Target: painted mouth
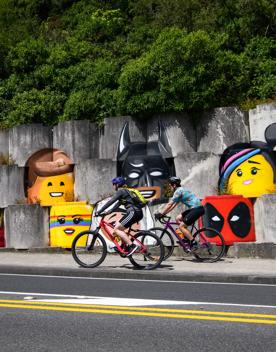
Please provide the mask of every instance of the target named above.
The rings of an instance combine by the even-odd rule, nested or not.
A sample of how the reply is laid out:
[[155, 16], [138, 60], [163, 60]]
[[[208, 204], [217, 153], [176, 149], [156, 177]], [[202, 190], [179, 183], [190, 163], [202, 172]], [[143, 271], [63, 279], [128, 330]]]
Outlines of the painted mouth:
[[154, 190], [142, 190], [140, 191], [142, 195], [143, 195], [145, 199], [151, 198], [155, 195], [156, 191]]
[[244, 181], [243, 182], [244, 185], [248, 185], [252, 183], [253, 181], [253, 179], [249, 179]]
[[75, 231], [75, 230], [71, 228], [68, 228], [64, 230], [65, 234], [69, 236], [73, 234]]
[[65, 193], [61, 192], [51, 192], [49, 193], [51, 197], [60, 197]]

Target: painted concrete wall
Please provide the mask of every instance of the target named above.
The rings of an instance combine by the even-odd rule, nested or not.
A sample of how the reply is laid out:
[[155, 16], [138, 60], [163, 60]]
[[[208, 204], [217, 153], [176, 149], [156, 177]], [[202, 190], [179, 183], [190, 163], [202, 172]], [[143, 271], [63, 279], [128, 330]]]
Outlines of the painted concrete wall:
[[[216, 109], [202, 113], [200, 126], [193, 128], [192, 118], [184, 114], [162, 114], [154, 116], [148, 121], [135, 119], [129, 116], [105, 119], [103, 128], [99, 129], [92, 123], [88, 121], [71, 121], [60, 123], [52, 128], [39, 125], [18, 126], [7, 131], [0, 131], [0, 152], [11, 155], [16, 165], [0, 165], [0, 207], [5, 209], [5, 225], [9, 227], [10, 244], [23, 247], [27, 245], [37, 246], [35, 234], [32, 230], [37, 231], [40, 243], [47, 246], [44, 225], [47, 217], [45, 211], [38, 206], [24, 207], [17, 204], [24, 201], [24, 167], [27, 160], [31, 155], [41, 149], [54, 147], [63, 150], [75, 162], [75, 190], [76, 200], [82, 200], [94, 203], [112, 193], [110, 181], [117, 173], [116, 157], [120, 134], [125, 121], [130, 123], [130, 141], [155, 141], [158, 137], [158, 120], [162, 121], [169, 139], [174, 158], [176, 174], [182, 178], [184, 186], [189, 188], [202, 198], [208, 195], [216, 194], [218, 178], [218, 168], [220, 155], [226, 147], [234, 143], [256, 139], [263, 140], [263, 132], [266, 125], [276, 121], [276, 104], [258, 106], [249, 112], [249, 121], [247, 115], [234, 107]], [[263, 222], [264, 214], [270, 214], [270, 209], [274, 209], [274, 198], [262, 198], [255, 203], [257, 241], [262, 242], [276, 242], [275, 233], [275, 226], [273, 222], [273, 213]], [[19, 217], [27, 238], [16, 241], [16, 228], [11, 224], [15, 219], [15, 215]], [[47, 237], [49, 231], [47, 226]], [[16, 226], [20, 226], [18, 221]]]

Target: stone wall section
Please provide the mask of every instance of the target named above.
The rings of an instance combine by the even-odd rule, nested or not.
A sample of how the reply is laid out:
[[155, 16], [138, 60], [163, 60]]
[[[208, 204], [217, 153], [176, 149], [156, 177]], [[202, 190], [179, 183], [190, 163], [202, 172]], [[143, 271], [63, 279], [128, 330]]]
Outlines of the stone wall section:
[[9, 130], [9, 153], [11, 157], [15, 164], [19, 166], [24, 167], [29, 157], [36, 152], [42, 149], [47, 148], [52, 148], [52, 127], [44, 126], [40, 124], [31, 124], [29, 125], [24, 125], [15, 127]]
[[94, 123], [86, 120], [82, 121], [77, 121], [73, 120], [73, 121], [62, 122], [53, 127], [53, 148], [59, 149], [65, 152], [70, 158], [75, 165], [85, 160], [99, 157], [99, 131]]
[[264, 134], [266, 127], [273, 123], [276, 123], [276, 103], [272, 103], [274, 104], [270, 104], [258, 105], [255, 109], [249, 110], [249, 115], [250, 133], [250, 137], [251, 141], [256, 140], [265, 142]]
[[[175, 164], [176, 174], [183, 180], [182, 184], [197, 194], [200, 198], [217, 193], [218, 169], [220, 155], [227, 146], [237, 142], [247, 142], [251, 140], [264, 140], [264, 130], [267, 125], [276, 121], [276, 104], [259, 105], [248, 114], [235, 107], [219, 108], [204, 112], [200, 118], [199, 126], [195, 128], [193, 122], [193, 117], [186, 114], [171, 114], [167, 113], [155, 115], [147, 121], [126, 116], [105, 119], [103, 126], [99, 128], [89, 121], [73, 121], [61, 122], [52, 128], [36, 124], [15, 127], [7, 131], [0, 130], [0, 153], [6, 156], [10, 155], [14, 165], [0, 165], [0, 208], [5, 208], [5, 220], [6, 234], [9, 238], [6, 245], [21, 248], [48, 245], [48, 234], [49, 230], [47, 209], [43, 209], [39, 205], [27, 206], [20, 205], [25, 200], [24, 187], [24, 169], [26, 162], [31, 155], [39, 150], [46, 148], [56, 148], [65, 151], [75, 164], [75, 190], [76, 200], [83, 200], [93, 203], [109, 195], [113, 192], [110, 181], [117, 173], [117, 167], [116, 158], [119, 139], [124, 123], [129, 122], [130, 139], [134, 142], [153, 141], [158, 139], [158, 120], [162, 122], [169, 140]], [[276, 243], [275, 214], [276, 201], [274, 195], [257, 199], [255, 206], [255, 218], [257, 241], [261, 243]], [[19, 238], [24, 231], [25, 238]]]
[[49, 231], [49, 218], [48, 209], [40, 207], [40, 205], [11, 205], [6, 208], [4, 215], [5, 228], [6, 248], [25, 249], [48, 246], [49, 239], [48, 235]]

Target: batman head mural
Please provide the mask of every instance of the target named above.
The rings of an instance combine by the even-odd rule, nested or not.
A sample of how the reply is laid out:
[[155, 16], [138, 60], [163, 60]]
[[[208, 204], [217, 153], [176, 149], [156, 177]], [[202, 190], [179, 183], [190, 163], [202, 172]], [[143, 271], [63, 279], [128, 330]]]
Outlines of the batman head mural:
[[142, 142], [133, 142], [130, 140], [129, 127], [129, 122], [125, 123], [121, 132], [117, 153], [117, 171], [118, 175], [125, 177], [127, 184], [131, 187], [158, 186], [162, 189], [169, 176], [175, 175], [175, 170], [173, 157], [169, 141], [163, 125], [159, 120], [158, 125], [158, 141]]

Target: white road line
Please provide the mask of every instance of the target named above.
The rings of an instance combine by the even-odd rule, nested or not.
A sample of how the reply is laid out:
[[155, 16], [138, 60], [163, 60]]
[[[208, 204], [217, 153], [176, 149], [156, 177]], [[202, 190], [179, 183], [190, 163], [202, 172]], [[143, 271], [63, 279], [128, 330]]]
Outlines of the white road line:
[[205, 281], [207, 282], [201, 281], [186, 281], [172, 280], [142, 279], [130, 279], [110, 278], [106, 278], [82, 277], [68, 276], [48, 275], [16, 274], [4, 273], [0, 273], [0, 276], [12, 276], [33, 277], [50, 278], [67, 279], [90, 280], [122, 281], [141, 282], [150, 282], [163, 283], [192, 284], [199, 284], [206, 285], [204, 284], [213, 285], [227, 285], [250, 286], [257, 286], [272, 287], [276, 287], [276, 284], [265, 284], [249, 283], [227, 282], [215, 282]]
[[[31, 301], [30, 296], [36, 301], [67, 303], [78, 304], [91, 304], [104, 305], [127, 306], [141, 306], [170, 305], [186, 305], [225, 306], [241, 307], [262, 308], [271, 308], [276, 309], [276, 306], [264, 305], [237, 304], [233, 303], [209, 302], [184, 301], [164, 300], [145, 299], [123, 298], [111, 297], [89, 296], [70, 295], [54, 294], [42, 293], [26, 292], [4, 291], [0, 291], [0, 294], [5, 295], [19, 295], [28, 296], [28, 301]], [[43, 299], [35, 299], [35, 297], [40, 297], [43, 296]], [[57, 299], [47, 299], [47, 297], [52, 297]]]

